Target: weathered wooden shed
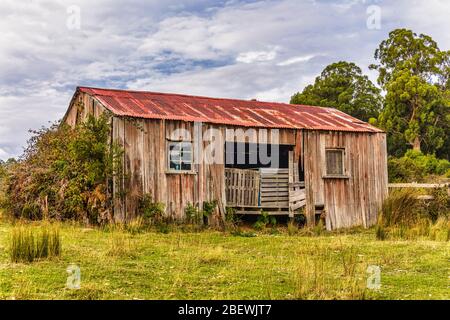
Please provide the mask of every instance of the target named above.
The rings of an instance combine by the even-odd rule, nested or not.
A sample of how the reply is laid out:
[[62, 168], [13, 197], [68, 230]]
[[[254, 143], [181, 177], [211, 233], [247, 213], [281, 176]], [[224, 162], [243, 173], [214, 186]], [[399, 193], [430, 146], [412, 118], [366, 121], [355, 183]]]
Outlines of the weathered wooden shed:
[[[185, 206], [189, 203], [202, 207], [202, 202], [216, 200], [218, 204], [217, 214], [223, 215], [227, 207], [233, 207], [241, 214], [258, 214], [263, 210], [271, 214], [292, 216], [304, 212], [309, 224], [314, 224], [319, 213], [325, 218], [327, 229], [373, 225], [388, 190], [386, 136], [381, 130], [335, 109], [310, 106], [193, 96], [176, 94], [78, 87], [63, 121], [73, 126], [90, 114], [98, 116], [107, 110], [111, 117], [111, 138], [124, 147], [124, 168], [127, 178], [119, 182], [128, 194], [122, 199], [118, 197], [114, 200], [114, 217], [119, 220], [133, 219], [138, 213], [138, 200], [145, 194], [151, 195], [153, 199], [166, 205], [166, 215], [183, 220]], [[260, 155], [265, 153], [270, 157], [269, 163]]]

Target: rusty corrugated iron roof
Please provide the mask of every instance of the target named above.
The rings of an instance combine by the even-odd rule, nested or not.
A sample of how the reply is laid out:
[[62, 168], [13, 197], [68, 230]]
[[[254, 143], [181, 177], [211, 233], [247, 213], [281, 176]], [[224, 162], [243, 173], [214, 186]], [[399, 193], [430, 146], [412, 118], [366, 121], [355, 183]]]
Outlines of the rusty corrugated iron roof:
[[301, 105], [245, 100], [214, 98], [177, 94], [137, 91], [105, 89], [82, 87], [78, 87], [77, 90], [93, 96], [115, 115], [142, 118], [193, 121], [251, 127], [283, 128], [365, 132], [381, 132], [383, 131], [336, 109]]

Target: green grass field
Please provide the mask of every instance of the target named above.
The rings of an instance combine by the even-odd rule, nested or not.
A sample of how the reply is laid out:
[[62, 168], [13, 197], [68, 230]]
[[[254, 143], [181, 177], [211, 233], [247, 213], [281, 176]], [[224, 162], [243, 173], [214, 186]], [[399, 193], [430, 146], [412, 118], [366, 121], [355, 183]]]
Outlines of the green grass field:
[[[62, 248], [62, 257], [25, 264], [11, 262], [9, 254], [9, 239], [13, 226], [7, 222], [0, 222], [0, 299], [7, 299], [450, 299], [450, 242], [421, 240], [409, 241], [376, 241], [374, 230], [362, 230], [344, 233], [326, 233], [319, 236], [289, 236], [286, 230], [281, 228], [277, 234], [260, 232], [254, 237], [242, 237], [216, 231], [186, 232], [179, 230], [165, 234], [154, 231], [132, 234], [127, 232], [85, 228], [69, 224], [61, 224]], [[66, 289], [67, 274], [66, 268], [71, 264], [79, 265], [81, 272], [81, 289]], [[381, 269], [381, 286], [379, 290], [367, 289], [368, 265], [378, 265]]]

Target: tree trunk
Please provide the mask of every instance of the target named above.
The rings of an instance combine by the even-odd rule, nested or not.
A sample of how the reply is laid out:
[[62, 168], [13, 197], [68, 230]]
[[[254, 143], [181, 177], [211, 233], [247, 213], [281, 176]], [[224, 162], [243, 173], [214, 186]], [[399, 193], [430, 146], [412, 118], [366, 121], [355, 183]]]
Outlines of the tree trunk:
[[419, 138], [418, 136], [414, 139], [413, 144], [413, 150], [421, 152], [421, 143]]

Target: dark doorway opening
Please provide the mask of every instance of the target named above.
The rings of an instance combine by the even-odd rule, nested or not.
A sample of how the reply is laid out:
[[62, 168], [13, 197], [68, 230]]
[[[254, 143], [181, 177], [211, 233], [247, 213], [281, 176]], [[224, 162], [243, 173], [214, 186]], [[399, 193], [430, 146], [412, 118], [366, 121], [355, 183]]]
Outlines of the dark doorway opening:
[[277, 145], [253, 143], [226, 142], [225, 147], [225, 167], [229, 168], [246, 169], [271, 168], [276, 168], [285, 169], [289, 168], [289, 151], [293, 150], [293, 145]]

